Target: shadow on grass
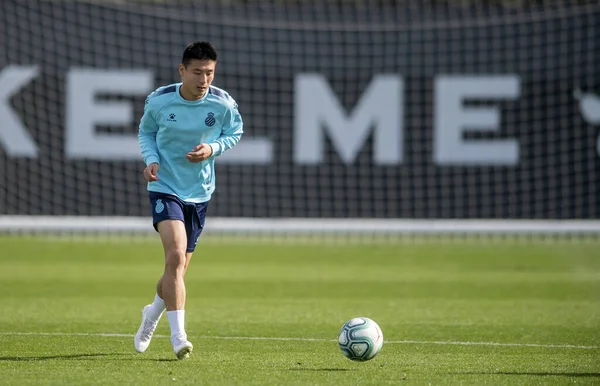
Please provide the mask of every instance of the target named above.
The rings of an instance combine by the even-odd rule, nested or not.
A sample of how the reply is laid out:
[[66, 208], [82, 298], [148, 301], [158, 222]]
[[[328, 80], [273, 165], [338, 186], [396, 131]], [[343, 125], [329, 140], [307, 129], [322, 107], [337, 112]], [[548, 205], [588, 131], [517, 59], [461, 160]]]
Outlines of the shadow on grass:
[[289, 371], [303, 371], [324, 372], [340, 372], [353, 371], [352, 369], [336, 368], [290, 368]]
[[[135, 354], [121, 353], [83, 353], [81, 354], [51, 355], [49, 356], [12, 356], [0, 357], [0, 362], [4, 361], [19, 362], [37, 361], [56, 360], [92, 360], [97, 358], [108, 357], [103, 360], [133, 361], [141, 361], [164, 362], [177, 362], [178, 358], [155, 358], [141, 357]], [[119, 356], [119, 358], [109, 358], [114, 356]]]
[[180, 360], [176, 358], [142, 358], [134, 356], [133, 356], [129, 358], [121, 358], [117, 359], [120, 361], [124, 360], [135, 361], [142, 361], [161, 362], [186, 362], [191, 361], [190, 359]]
[[600, 377], [600, 373], [593, 373], [559, 372], [464, 372], [455, 374], [459, 374], [482, 375], [510, 375], [533, 376], [546, 376], [550, 377], [554, 376], [577, 377]]
[[14, 356], [0, 357], [0, 361], [38, 361], [59, 359], [65, 360], [78, 359], [82, 359], [98, 357], [118, 355], [128, 355], [126, 354], [117, 354], [95, 353], [83, 353], [81, 354], [53, 355], [49, 356]]

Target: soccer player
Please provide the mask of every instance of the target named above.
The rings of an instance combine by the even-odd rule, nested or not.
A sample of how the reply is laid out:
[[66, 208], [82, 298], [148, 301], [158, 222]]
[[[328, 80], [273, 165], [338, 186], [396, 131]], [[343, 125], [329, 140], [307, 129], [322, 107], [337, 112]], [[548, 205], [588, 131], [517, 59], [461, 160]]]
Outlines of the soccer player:
[[208, 42], [193, 42], [185, 48], [179, 68], [181, 82], [158, 88], [147, 97], [143, 115], [139, 127], [139, 144], [146, 167], [143, 172], [147, 185], [153, 218], [153, 226], [160, 236], [165, 256], [164, 273], [157, 283], [155, 301], [143, 308], [141, 325], [134, 339], [135, 350], [143, 353], [148, 347], [157, 325], [165, 309], [171, 330], [171, 342], [177, 359], [187, 358], [194, 347], [188, 340], [184, 327], [186, 293], [184, 277], [199, 237], [204, 228], [207, 206], [215, 187], [214, 159], [236, 145], [243, 134], [243, 123], [236, 104], [227, 92], [211, 85], [214, 78], [217, 54], [212, 44]]

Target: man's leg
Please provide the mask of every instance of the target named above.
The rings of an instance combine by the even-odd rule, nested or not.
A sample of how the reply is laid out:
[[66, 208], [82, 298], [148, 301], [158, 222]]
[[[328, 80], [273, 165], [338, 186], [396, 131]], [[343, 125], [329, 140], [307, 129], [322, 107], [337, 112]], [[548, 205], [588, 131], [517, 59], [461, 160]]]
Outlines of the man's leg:
[[[135, 349], [139, 352], [144, 352], [149, 346], [151, 339], [160, 319], [166, 308], [163, 291], [163, 277], [168, 277], [170, 270], [166, 268], [173, 265], [171, 256], [178, 255], [171, 252], [178, 249], [177, 245], [186, 244], [187, 238], [184, 231], [183, 237], [180, 228], [185, 219], [182, 202], [175, 197], [155, 192], [150, 192], [149, 197], [152, 210], [153, 223], [156, 230], [161, 235], [161, 239], [165, 253], [165, 269], [163, 274], [157, 285], [155, 297], [153, 303], [144, 307], [142, 311], [142, 322], [135, 336], [134, 341]], [[159, 232], [159, 225], [166, 230]], [[183, 320], [183, 317], [177, 319]]]
[[[156, 292], [158, 296], [163, 302], [164, 304], [164, 298], [162, 292], [162, 286], [164, 274], [163, 274], [157, 283], [156, 290]], [[188, 267], [193, 254], [193, 252], [186, 252], [186, 258], [184, 268], [184, 278]]]
[[139, 352], [144, 352], [149, 346], [152, 336], [163, 313], [167, 308], [167, 314], [173, 335], [177, 335], [183, 341], [188, 341], [183, 327], [184, 319], [183, 311], [185, 303], [185, 287], [183, 283], [182, 273], [185, 266], [187, 237], [183, 221], [171, 219], [159, 221], [156, 226], [161, 238], [165, 255], [165, 269], [157, 285], [155, 298], [153, 303], [144, 307], [142, 311], [142, 323], [134, 339], [135, 348]]
[[[187, 237], [187, 246], [185, 256], [185, 262], [183, 272], [184, 277], [190, 262], [198, 239], [204, 228], [206, 209], [209, 203], [203, 203], [201, 204], [188, 204], [188, 215], [184, 216], [187, 223], [183, 225], [187, 227], [186, 231]], [[160, 298], [164, 298], [162, 293], [163, 287], [164, 274], [159, 280], [157, 284], [157, 294]]]
[[157, 224], [165, 255], [165, 268], [163, 276], [159, 282], [161, 286], [159, 296], [164, 299], [167, 311], [179, 310], [183, 310], [185, 306], [185, 287], [183, 279], [186, 262], [186, 255], [187, 237], [185, 227], [183, 222], [178, 220], [164, 220]]
[[[156, 295], [153, 303], [146, 307], [147, 316], [150, 320], [158, 322], [166, 308], [166, 304], [165, 302], [162, 288], [163, 284], [163, 279], [166, 273], [163, 273], [156, 285]], [[194, 252], [186, 252], [185, 262], [183, 275], [185, 276], [186, 271], [192, 256]]]
[[159, 282], [161, 293], [166, 305], [167, 314], [171, 331], [171, 341], [175, 353], [180, 360], [188, 357], [193, 348], [192, 344], [187, 340], [187, 335], [185, 332], [185, 310], [186, 291], [184, 281], [184, 276], [186, 265], [187, 236], [185, 227], [183, 222], [178, 220], [165, 220], [158, 223], [157, 228], [159, 232], [165, 253], [165, 268], [163, 276]]
[[188, 266], [193, 254], [193, 252], [186, 252], [186, 258], [184, 268], [184, 277], [187, 271]]

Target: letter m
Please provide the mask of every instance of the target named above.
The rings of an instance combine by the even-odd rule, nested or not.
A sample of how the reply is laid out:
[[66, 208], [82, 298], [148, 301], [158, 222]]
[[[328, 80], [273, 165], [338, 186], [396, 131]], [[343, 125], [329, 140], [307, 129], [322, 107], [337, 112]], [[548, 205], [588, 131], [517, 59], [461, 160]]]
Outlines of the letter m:
[[387, 165], [400, 163], [402, 159], [403, 126], [402, 119], [403, 115], [401, 97], [403, 90], [402, 78], [394, 75], [376, 75], [348, 117], [323, 76], [318, 74], [299, 74], [295, 80], [294, 158], [298, 164], [317, 164], [323, 162], [325, 135], [329, 137], [335, 150], [345, 164], [351, 164], [368, 138], [372, 128], [374, 132], [374, 142], [373, 157], [376, 164]]

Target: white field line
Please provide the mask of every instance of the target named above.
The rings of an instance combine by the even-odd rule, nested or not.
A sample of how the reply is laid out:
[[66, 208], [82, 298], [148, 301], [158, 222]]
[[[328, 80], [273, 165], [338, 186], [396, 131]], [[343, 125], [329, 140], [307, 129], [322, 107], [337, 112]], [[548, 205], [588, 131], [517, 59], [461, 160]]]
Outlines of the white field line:
[[[387, 344], [410, 344], [433, 345], [451, 345], [474, 346], [518, 347], [558, 348], [573, 349], [600, 349], [600, 346], [575, 345], [565, 344], [544, 344], [522, 343], [475, 342], [463, 341], [429, 341], [405, 340], [389, 341], [383, 341]], [[0, 336], [78, 336], [101, 337], [126, 337], [131, 338], [135, 334], [105, 333], [74, 333], [52, 332], [0, 332]], [[305, 341], [328, 342], [336, 342], [336, 340], [313, 338], [272, 337], [253, 337], [231, 336], [190, 336], [188, 338], [226, 340], [252, 340], [275, 341]], [[168, 335], [154, 335], [155, 338], [168, 338]]]

